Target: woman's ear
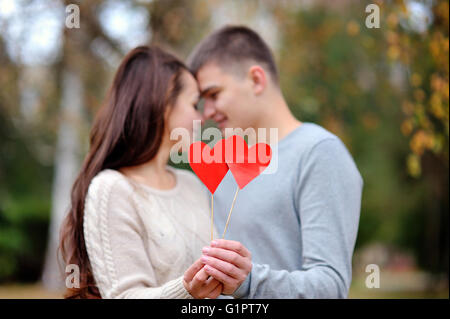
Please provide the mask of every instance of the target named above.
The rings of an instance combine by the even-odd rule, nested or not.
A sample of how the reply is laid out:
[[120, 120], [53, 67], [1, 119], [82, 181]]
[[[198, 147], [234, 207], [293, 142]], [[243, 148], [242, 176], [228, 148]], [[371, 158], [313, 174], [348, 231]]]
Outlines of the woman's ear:
[[249, 76], [252, 83], [254, 93], [257, 95], [261, 94], [265, 89], [267, 84], [267, 78], [266, 73], [263, 68], [258, 65], [255, 65], [249, 68]]

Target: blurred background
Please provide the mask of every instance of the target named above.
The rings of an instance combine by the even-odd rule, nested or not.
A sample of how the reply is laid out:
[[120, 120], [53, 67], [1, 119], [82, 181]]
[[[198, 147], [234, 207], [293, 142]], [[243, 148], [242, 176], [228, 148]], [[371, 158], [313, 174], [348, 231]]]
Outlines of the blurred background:
[[[127, 51], [140, 44], [157, 43], [184, 59], [203, 36], [226, 24], [241, 24], [249, 26], [261, 34], [274, 51], [281, 75], [281, 87], [292, 110], [300, 120], [318, 123], [339, 136], [349, 148], [365, 181], [359, 232], [355, 250], [350, 298], [448, 298], [449, 228], [449, 2], [434, 0], [397, 1], [253, 0], [157, 0], [125, 1], [0, 0], [0, 298], [60, 298], [61, 278], [56, 262], [56, 249], [59, 225], [68, 206], [70, 189], [88, 147], [88, 136], [93, 117], [103, 100], [118, 64]], [[380, 288], [366, 288], [367, 264], [377, 264], [380, 269]], [[380, 8], [379, 28], [368, 28], [366, 6], [372, 3]], [[77, 11], [69, 4], [75, 4], [79, 7], [80, 28], [67, 28], [77, 23], [68, 16]]]

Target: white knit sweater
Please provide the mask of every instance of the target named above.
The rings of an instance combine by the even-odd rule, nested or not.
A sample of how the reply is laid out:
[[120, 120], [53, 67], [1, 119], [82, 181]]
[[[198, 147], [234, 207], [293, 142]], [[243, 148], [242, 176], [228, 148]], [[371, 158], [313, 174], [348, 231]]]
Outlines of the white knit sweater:
[[132, 180], [116, 170], [108, 169], [102, 171], [91, 181], [85, 203], [84, 220], [84, 233], [87, 251], [96, 283], [102, 298], [192, 298], [183, 285], [183, 275], [187, 268], [201, 256], [201, 248], [210, 243], [210, 216], [209, 199], [204, 187], [193, 173], [169, 167], [176, 175], [176, 187], [169, 190], [158, 190]]

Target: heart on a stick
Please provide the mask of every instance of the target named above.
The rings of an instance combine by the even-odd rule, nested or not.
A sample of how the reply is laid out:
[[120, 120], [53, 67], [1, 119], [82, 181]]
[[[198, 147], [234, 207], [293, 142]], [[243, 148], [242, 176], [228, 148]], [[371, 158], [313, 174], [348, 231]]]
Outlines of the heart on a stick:
[[265, 143], [258, 143], [249, 148], [242, 136], [234, 135], [225, 140], [225, 160], [237, 183], [240, 189], [244, 188], [245, 186], [264, 171], [270, 163], [272, 155], [271, 147]]
[[228, 171], [228, 167], [224, 160], [224, 140], [220, 140], [212, 149], [206, 144], [199, 141], [191, 144], [189, 151], [189, 163], [192, 169], [199, 178], [206, 186], [213, 195], [214, 193]]

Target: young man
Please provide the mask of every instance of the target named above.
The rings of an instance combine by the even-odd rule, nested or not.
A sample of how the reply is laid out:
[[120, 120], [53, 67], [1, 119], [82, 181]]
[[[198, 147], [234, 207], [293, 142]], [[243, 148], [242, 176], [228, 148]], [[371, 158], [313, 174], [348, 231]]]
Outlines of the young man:
[[[251, 272], [232, 294], [236, 298], [347, 298], [352, 276], [352, 256], [358, 228], [363, 181], [351, 156], [339, 138], [316, 124], [299, 122], [291, 113], [280, 90], [278, 72], [271, 51], [258, 34], [248, 28], [240, 26], [227, 26], [211, 34], [199, 44], [188, 59], [188, 64], [196, 76], [204, 99], [204, 116], [217, 122], [219, 128], [264, 129], [278, 128], [278, 165], [274, 174], [262, 174], [239, 192], [228, 229], [226, 237], [240, 242], [250, 251], [252, 259]], [[233, 280], [234, 266], [240, 252], [239, 247], [222, 247], [205, 249], [203, 254], [208, 256], [209, 274], [226, 284]], [[229, 171], [215, 194], [214, 212], [217, 229], [223, 230], [237, 185]]]

